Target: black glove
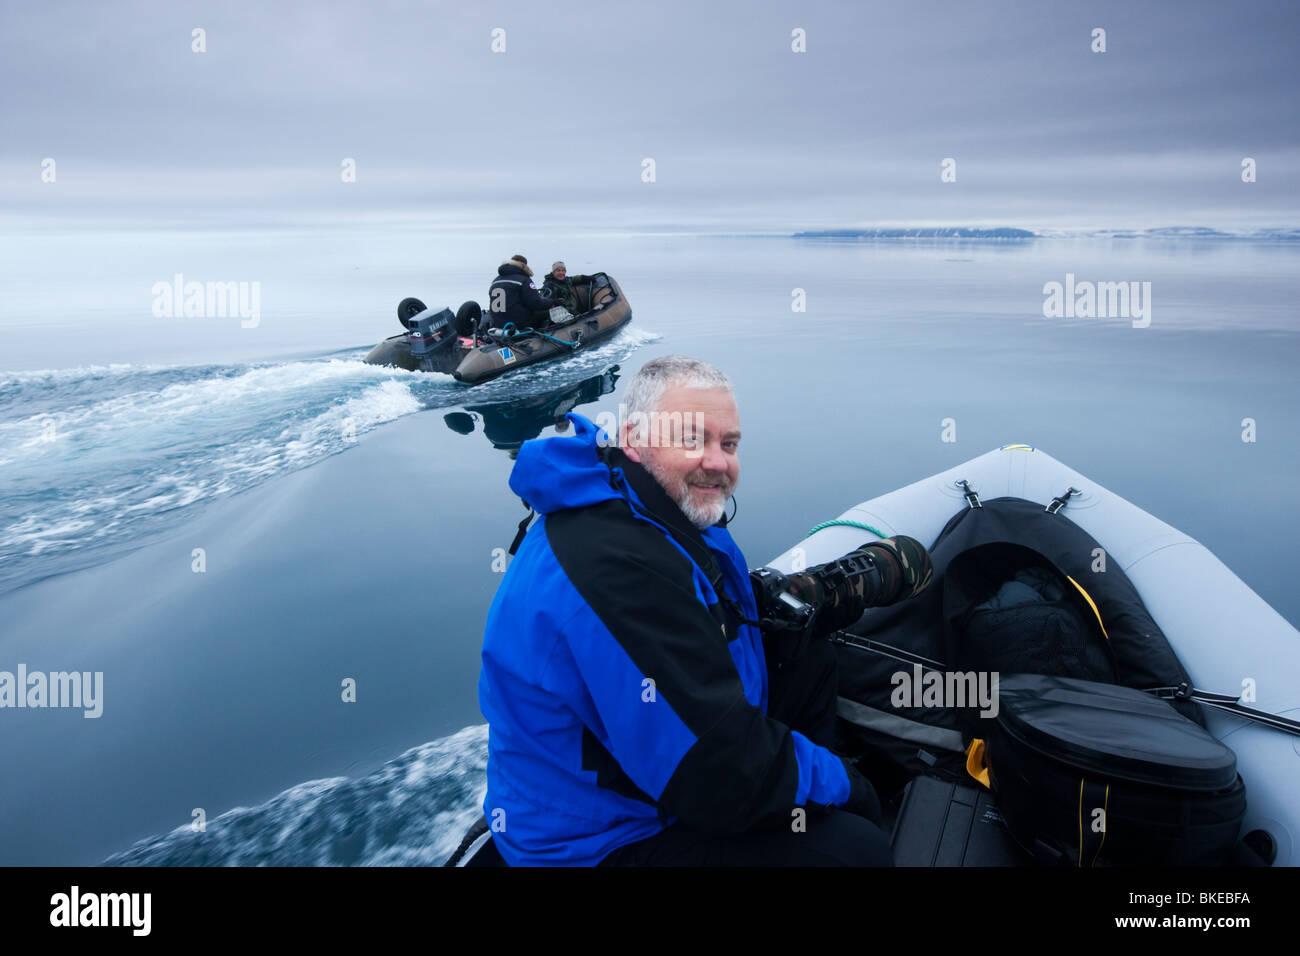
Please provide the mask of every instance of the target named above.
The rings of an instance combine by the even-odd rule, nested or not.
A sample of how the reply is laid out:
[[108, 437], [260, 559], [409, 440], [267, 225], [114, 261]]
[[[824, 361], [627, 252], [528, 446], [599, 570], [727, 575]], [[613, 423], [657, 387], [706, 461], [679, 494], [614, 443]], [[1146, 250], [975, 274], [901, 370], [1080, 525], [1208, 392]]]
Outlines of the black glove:
[[870, 781], [858, 771], [848, 759], [841, 757], [849, 778], [851, 790], [848, 799], [838, 807], [845, 811], [865, 818], [881, 826], [882, 814], [881, 803]]

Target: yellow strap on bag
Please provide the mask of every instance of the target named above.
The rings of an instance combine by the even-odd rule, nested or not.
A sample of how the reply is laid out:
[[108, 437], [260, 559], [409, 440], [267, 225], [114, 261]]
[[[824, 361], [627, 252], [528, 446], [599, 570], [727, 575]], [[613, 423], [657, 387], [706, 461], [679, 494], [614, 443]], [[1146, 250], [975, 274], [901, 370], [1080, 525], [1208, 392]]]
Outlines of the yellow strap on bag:
[[1074, 579], [1066, 574], [1067, 580], [1070, 581], [1083, 597], [1095, 615], [1104, 637], [1109, 640], [1108, 632], [1107, 633], [1098, 608], [1093, 600], [1083, 587]]
[[973, 738], [966, 749], [966, 769], [969, 775], [979, 782], [987, 789], [991, 789], [991, 781], [986, 762], [985, 741], [980, 738]]

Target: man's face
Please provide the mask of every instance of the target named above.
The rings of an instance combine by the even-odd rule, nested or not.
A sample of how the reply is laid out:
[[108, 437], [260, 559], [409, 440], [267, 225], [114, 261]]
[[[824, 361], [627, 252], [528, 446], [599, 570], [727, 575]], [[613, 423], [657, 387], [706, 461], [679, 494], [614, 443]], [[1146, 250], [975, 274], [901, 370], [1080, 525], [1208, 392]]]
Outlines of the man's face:
[[642, 464], [697, 528], [703, 529], [717, 523], [724, 513], [727, 500], [738, 484], [740, 427], [738, 411], [731, 393], [723, 388], [698, 389], [676, 387], [665, 390], [650, 423], [649, 435], [639, 429], [634, 421], [625, 422], [622, 443], [629, 458]]
[[567, 271], [566, 267], [559, 267], [553, 270], [553, 275], [558, 279], [563, 279], [566, 277]]

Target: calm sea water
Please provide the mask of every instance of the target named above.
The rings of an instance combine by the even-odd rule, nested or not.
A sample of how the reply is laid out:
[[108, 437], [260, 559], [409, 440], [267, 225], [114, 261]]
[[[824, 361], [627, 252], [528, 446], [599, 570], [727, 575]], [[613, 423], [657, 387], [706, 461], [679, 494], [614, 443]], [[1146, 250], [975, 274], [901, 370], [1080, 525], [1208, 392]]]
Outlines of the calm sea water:
[[[572, 408], [591, 417], [617, 408], [627, 377], [652, 356], [684, 351], [720, 365], [735, 381], [744, 432], [735, 536], [752, 564], [760, 564], [845, 508], [1009, 442], [1029, 442], [1203, 542], [1294, 625], [1300, 618], [1289, 558], [1296, 531], [1300, 243], [1048, 239], [1022, 242], [870, 242], [703, 236], [528, 236], [339, 229], [188, 234], [113, 231], [0, 236], [7, 267], [0, 290], [0, 669], [103, 671], [103, 714], [92, 720], [73, 710], [0, 710], [0, 863], [95, 863], [144, 841], [116, 862], [225, 863], [438, 863], [477, 811], [487, 741], [475, 695], [483, 618], [499, 579], [493, 549], [507, 547], [525, 510], [507, 489], [511, 450]], [[573, 359], [471, 389], [443, 377], [372, 368], [358, 361], [372, 343], [397, 331], [394, 305], [409, 294], [439, 306], [482, 297], [499, 261], [519, 251], [537, 265], [562, 256], [572, 272], [609, 271], [625, 289], [636, 318], [617, 340]], [[1151, 282], [1151, 325], [1120, 318], [1044, 318], [1044, 283], [1087, 280]], [[155, 316], [154, 285], [183, 280], [258, 283], [257, 318]], [[346, 680], [355, 681], [356, 703], [340, 700]], [[1242, 441], [1243, 419], [1254, 420], [1255, 442]], [[958, 440], [941, 441], [946, 419]]]

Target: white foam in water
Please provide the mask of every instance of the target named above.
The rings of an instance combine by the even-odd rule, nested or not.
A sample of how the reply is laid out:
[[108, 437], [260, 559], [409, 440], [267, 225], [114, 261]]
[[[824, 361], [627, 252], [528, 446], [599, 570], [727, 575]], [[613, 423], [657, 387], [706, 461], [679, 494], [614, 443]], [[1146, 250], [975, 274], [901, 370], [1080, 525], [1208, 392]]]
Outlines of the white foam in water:
[[[352, 362], [333, 361], [326, 363], [300, 363], [251, 369], [235, 376], [212, 376], [131, 392], [105, 400], [93, 400], [58, 411], [44, 412], [11, 422], [0, 422], [0, 443], [16, 442], [21, 449], [44, 453], [74, 439], [79, 453], [103, 444], [116, 448], [115, 433], [124, 432], [156, 438], [165, 437], [164, 425], [173, 425], [187, 429], [247, 418], [252, 410], [275, 405], [281, 398], [325, 385], [363, 380], [386, 379], [414, 374]], [[77, 375], [67, 379], [41, 372], [42, 379], [63, 382], [81, 380]], [[51, 442], [43, 439], [47, 423], [53, 423], [55, 439]]]
[[82, 540], [85, 530], [95, 527], [95, 522], [83, 520], [67, 520], [60, 522], [46, 523], [34, 517], [27, 517], [5, 529], [0, 539], [0, 548], [11, 545], [28, 548], [28, 554], [35, 556], [47, 550]]
[[488, 727], [484, 723], [408, 750], [365, 777], [322, 779], [301, 783], [256, 806], [235, 808], [208, 822], [203, 833], [196, 833], [188, 823], [162, 835], [142, 841], [105, 861], [105, 865], [148, 866], [201, 865], [270, 866], [438, 866], [448, 859], [471, 824], [481, 815], [486, 783]]
[[295, 438], [292, 427], [281, 432], [280, 439], [286, 440], [285, 451], [287, 457], [296, 460], [310, 458], [315, 449], [337, 437], [350, 427], [358, 434], [371, 429], [378, 425], [417, 411], [422, 407], [407, 383], [390, 380], [367, 389], [362, 395], [326, 410], [304, 426]]
[[368, 365], [356, 360], [332, 360], [249, 367], [111, 366], [8, 374], [5, 383], [21, 382], [9, 411], [18, 413], [0, 426], [0, 557], [6, 565], [0, 590], [49, 572], [51, 568], [27, 566], [33, 558], [136, 537], [150, 526], [139, 524], [310, 464], [345, 449], [373, 428], [417, 411], [425, 404], [414, 392], [442, 389], [455, 396], [453, 378]]
[[590, 377], [594, 370], [618, 363], [660, 336], [633, 327], [597, 347], [559, 363], [548, 363], [469, 389], [447, 374], [414, 372], [365, 364], [356, 358], [228, 366], [110, 365], [0, 373], [0, 546], [0, 593], [59, 570], [73, 553], [128, 545], [185, 509], [242, 490], [345, 450], [367, 431], [424, 408], [526, 396]]
[[60, 381], [65, 382], [151, 372], [162, 371], [185, 367], [162, 365], [143, 365], [127, 363], [116, 363], [102, 366], [93, 365], [62, 369], [46, 369], [0, 372], [0, 388], [6, 385], [48, 381]]

